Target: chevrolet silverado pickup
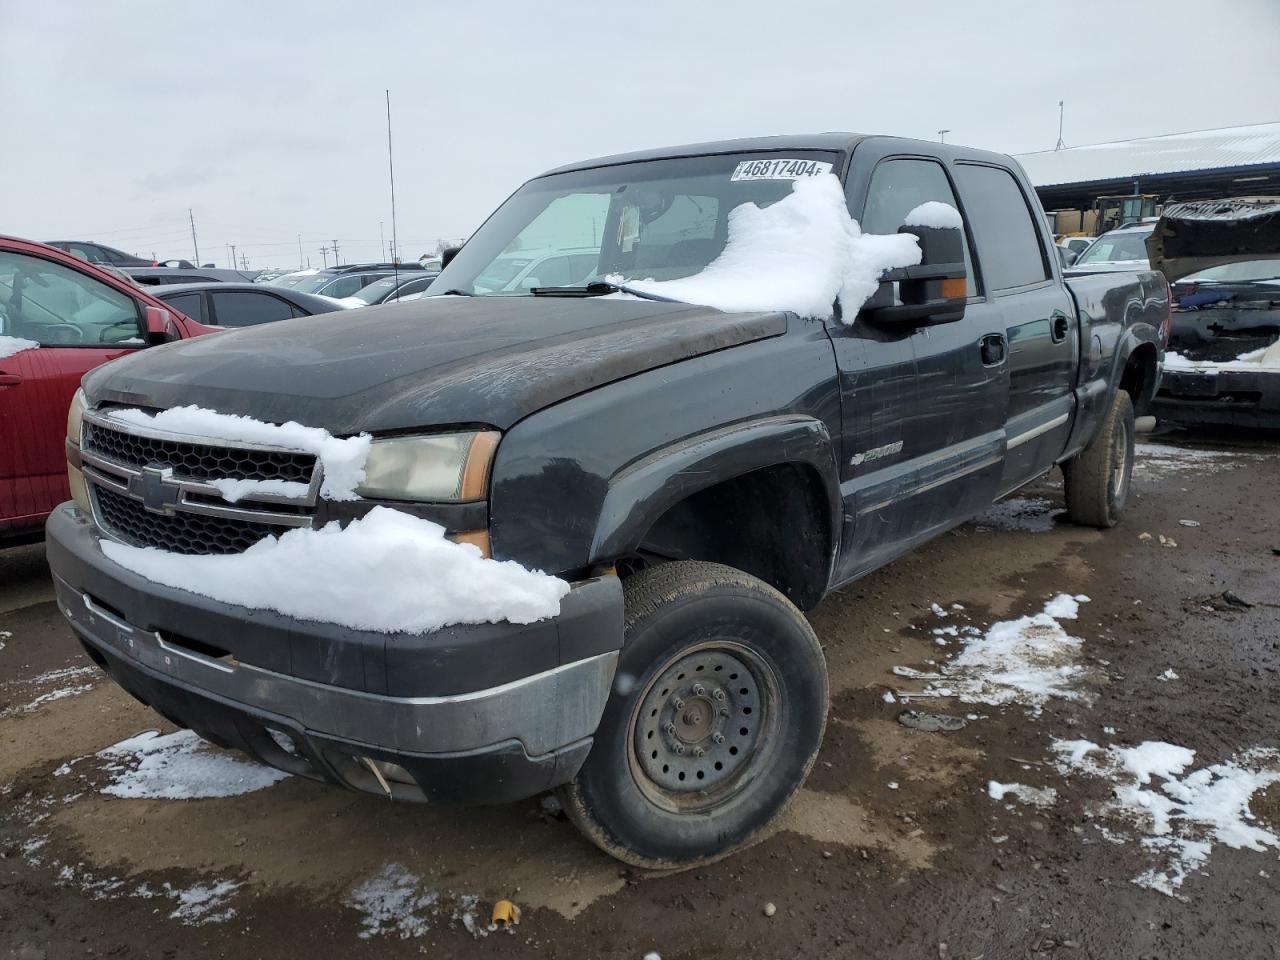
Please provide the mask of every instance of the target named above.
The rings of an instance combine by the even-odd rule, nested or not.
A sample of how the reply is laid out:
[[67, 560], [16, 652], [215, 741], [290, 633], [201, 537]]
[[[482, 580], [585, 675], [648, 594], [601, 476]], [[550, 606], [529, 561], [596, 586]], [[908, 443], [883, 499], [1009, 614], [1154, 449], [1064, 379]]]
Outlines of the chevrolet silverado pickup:
[[[70, 413], [67, 449], [75, 499], [54, 511], [46, 532], [60, 608], [92, 658], [124, 688], [177, 724], [291, 773], [405, 800], [501, 803], [556, 789], [570, 818], [603, 850], [631, 864], [658, 868], [709, 861], [751, 841], [803, 783], [821, 744], [829, 702], [824, 655], [803, 612], [831, 592], [963, 522], [1058, 464], [1071, 520], [1102, 528], [1115, 525], [1125, 504], [1134, 455], [1134, 415], [1152, 401], [1169, 322], [1168, 284], [1149, 270], [1064, 280], [1035, 193], [1015, 160], [991, 152], [882, 136], [823, 134], [682, 146], [572, 164], [527, 181], [451, 256], [429, 294], [418, 301], [267, 325], [145, 352], [87, 375]], [[558, 615], [531, 623], [471, 623], [420, 633], [359, 630], [212, 599], [142, 577], [107, 556], [120, 542], [180, 554], [237, 554], [282, 531], [353, 523], [386, 506], [431, 520], [487, 554], [569, 582]], [[867, 297], [828, 309], [718, 308], [680, 300], [681, 285], [741, 263], [733, 231], [800, 190], [806, 177], [821, 177], [843, 219], [856, 218], [865, 234], [919, 243], [919, 260], [873, 274]], [[187, 405], [273, 424], [293, 422], [343, 438], [369, 435], [379, 455], [416, 464], [338, 500], [319, 495], [316, 457], [302, 450], [150, 428], [140, 416]], [[511, 289], [482, 280], [517, 252], [530, 260], [563, 251], [595, 260], [561, 279], [529, 275]], [[305, 491], [302, 501], [252, 493], [232, 503], [218, 497], [218, 481], [283, 481]], [[803, 271], [811, 250], [775, 249], [773, 260]]]

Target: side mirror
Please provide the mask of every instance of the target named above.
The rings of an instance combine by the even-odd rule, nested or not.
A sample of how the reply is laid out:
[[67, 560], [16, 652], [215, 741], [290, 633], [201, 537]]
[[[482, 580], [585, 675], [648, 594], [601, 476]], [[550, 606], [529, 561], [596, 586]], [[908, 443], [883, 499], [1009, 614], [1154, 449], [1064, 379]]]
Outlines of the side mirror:
[[1076, 251], [1069, 248], [1064, 248], [1064, 256], [1067, 266], [1073, 265], [1079, 257], [1079, 251]]
[[908, 324], [920, 326], [957, 321], [964, 316], [967, 293], [967, 276], [964, 258], [964, 242], [961, 227], [932, 227], [903, 225], [897, 232], [914, 234], [918, 238], [922, 252], [922, 264], [886, 271], [882, 277], [879, 290], [863, 305], [862, 312], [869, 321], [882, 324]]
[[461, 247], [447, 247], [442, 250], [440, 255], [441, 263], [441, 269], [447, 267], [462, 249]]
[[169, 342], [180, 339], [180, 333], [170, 311], [157, 307], [145, 305], [145, 325], [148, 343], [154, 345]]

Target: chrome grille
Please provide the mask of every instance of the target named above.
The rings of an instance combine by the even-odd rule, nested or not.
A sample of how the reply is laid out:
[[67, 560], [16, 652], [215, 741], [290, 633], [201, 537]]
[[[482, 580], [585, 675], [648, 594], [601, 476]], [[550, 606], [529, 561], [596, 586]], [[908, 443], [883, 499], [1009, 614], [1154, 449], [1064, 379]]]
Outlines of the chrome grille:
[[176, 475], [195, 480], [226, 478], [266, 480], [275, 479], [309, 484], [315, 467], [315, 456], [278, 450], [236, 448], [158, 438], [131, 433], [96, 422], [85, 421], [82, 434], [82, 449], [102, 456], [114, 462], [139, 468], [155, 464], [171, 467]]
[[269, 524], [242, 521], [176, 511], [172, 516], [150, 512], [137, 500], [94, 483], [92, 496], [100, 525], [122, 541], [137, 546], [150, 546], [177, 553], [194, 555], [239, 553], [265, 537], [282, 532], [280, 527]]
[[[225, 554], [241, 552], [265, 537], [297, 527], [311, 527], [322, 470], [313, 454], [246, 443], [234, 443], [173, 434], [162, 430], [110, 420], [108, 415], [92, 412], [84, 416], [79, 457], [89, 487], [96, 522], [107, 534], [132, 545], [150, 546], [182, 554]], [[227, 501], [212, 482], [220, 479], [284, 481], [302, 485], [306, 495], [291, 497], [251, 490], [235, 504]]]

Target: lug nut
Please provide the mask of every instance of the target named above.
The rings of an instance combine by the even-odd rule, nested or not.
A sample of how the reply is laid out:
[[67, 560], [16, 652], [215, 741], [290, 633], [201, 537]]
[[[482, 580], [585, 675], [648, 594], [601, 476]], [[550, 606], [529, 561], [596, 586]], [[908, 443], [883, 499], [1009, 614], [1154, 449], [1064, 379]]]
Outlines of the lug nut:
[[695, 746], [693, 750], [693, 755], [698, 758], [705, 756], [705, 750], [700, 746]]
[[695, 683], [692, 688], [693, 695], [701, 697], [706, 695], [706, 688], [700, 683]]
[[723, 707], [718, 711], [720, 716], [724, 717], [728, 717], [730, 714], [729, 710]]
[[720, 689], [716, 689], [714, 692], [714, 699], [721, 701], [725, 700], [726, 696], [724, 690]]
[[676, 697], [672, 699], [672, 704], [676, 711], [683, 709], [684, 705], [684, 701], [680, 697]]
[[722, 733], [716, 732], [718, 733], [713, 734], [713, 741], [717, 744], [722, 744], [725, 742], [725, 738]]
[[683, 744], [677, 743], [674, 747], [674, 751], [678, 756], [683, 756], [685, 752], [685, 748]]
[[676, 730], [674, 723], [668, 722], [664, 727], [664, 732], [674, 737]]

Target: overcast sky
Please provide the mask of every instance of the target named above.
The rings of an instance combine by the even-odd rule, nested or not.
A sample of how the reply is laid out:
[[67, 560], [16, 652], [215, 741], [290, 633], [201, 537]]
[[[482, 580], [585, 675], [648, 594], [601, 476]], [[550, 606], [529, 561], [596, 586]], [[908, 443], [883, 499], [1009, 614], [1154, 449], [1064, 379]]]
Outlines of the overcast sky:
[[645, 147], [763, 134], [847, 130], [932, 138], [949, 127], [948, 140], [1011, 153], [1051, 148], [1057, 137], [1057, 100], [1065, 99], [1067, 145], [1280, 120], [1279, 0], [1118, 0], [1040, 3], [1023, 0], [895, 0], [891, 2], [670, 0], [363, 4], [260, 2], [67, 2], [0, 0], [0, 232], [38, 239], [94, 239], [138, 254], [192, 258], [187, 209], [194, 209], [201, 259], [225, 265], [227, 244], [235, 242], [253, 267], [297, 267], [300, 254], [319, 267], [321, 246], [337, 239], [344, 261], [379, 257], [379, 222], [391, 238], [384, 89], [392, 90], [399, 249], [414, 258], [443, 237], [464, 237], [524, 179], [558, 163]]

